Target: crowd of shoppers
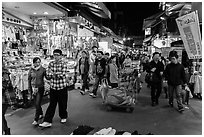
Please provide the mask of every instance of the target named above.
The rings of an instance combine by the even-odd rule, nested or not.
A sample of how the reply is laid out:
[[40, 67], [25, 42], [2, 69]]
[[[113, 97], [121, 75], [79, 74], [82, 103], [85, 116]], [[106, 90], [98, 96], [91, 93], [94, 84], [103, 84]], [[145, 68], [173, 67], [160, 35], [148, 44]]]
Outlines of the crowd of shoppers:
[[[68, 67], [64, 61], [62, 61], [62, 51], [58, 49], [53, 51], [54, 61], [50, 62], [47, 70], [41, 66], [41, 59], [36, 56], [33, 60], [33, 66], [29, 69], [28, 82], [29, 92], [33, 94], [36, 109], [35, 116], [34, 120], [32, 124], [36, 126], [37, 124], [41, 127], [51, 127], [57, 103], [59, 108], [59, 116], [61, 119], [61, 123], [66, 123], [68, 115], [67, 108], [68, 95], [67, 88]], [[114, 88], [118, 87], [120, 82], [119, 78], [120, 70], [124, 68], [129, 68], [133, 62], [131, 55], [128, 54], [126, 55], [122, 53], [111, 55], [98, 50], [97, 47], [93, 47], [93, 50], [89, 55], [87, 51], [82, 51], [80, 59], [78, 61], [78, 75], [81, 76], [82, 82], [82, 89], [80, 92], [83, 96], [88, 90], [91, 97], [96, 98], [98, 88], [101, 83], [103, 78], [106, 78], [110, 87]], [[152, 60], [150, 60], [150, 56], [145, 55], [140, 57], [140, 64], [144, 71], [151, 74], [151, 80], [148, 84], [151, 88], [151, 98], [152, 106], [159, 105], [159, 99], [162, 89], [163, 81], [166, 80], [168, 84], [168, 89], [169, 105], [173, 108], [173, 97], [175, 93], [179, 112], [183, 112], [183, 108], [181, 95], [182, 87], [186, 88], [187, 82], [185, 72], [183, 65], [178, 62], [178, 56], [176, 51], [171, 51], [169, 55], [169, 60], [162, 58], [160, 53], [156, 52], [152, 55]], [[8, 127], [4, 114], [5, 116], [6, 111], [9, 106], [13, 106], [15, 99], [12, 87], [9, 76], [9, 73], [4, 64], [3, 63], [2, 70], [2, 79], [3, 77], [2, 86], [3, 113], [2, 120], [2, 126], [4, 134], [10, 134], [10, 129]], [[43, 120], [43, 123], [38, 123], [39, 119], [43, 118], [43, 112], [41, 106], [42, 99], [44, 94], [44, 80], [45, 78], [50, 81], [50, 101]], [[95, 82], [93, 86], [93, 90], [89, 91], [89, 82], [90, 76], [95, 77]]]

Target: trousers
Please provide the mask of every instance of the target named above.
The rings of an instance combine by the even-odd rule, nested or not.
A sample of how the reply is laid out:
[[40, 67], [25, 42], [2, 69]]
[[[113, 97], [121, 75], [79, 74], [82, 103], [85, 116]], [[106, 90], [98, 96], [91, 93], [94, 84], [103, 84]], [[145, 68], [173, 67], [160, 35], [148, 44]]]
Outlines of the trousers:
[[57, 104], [58, 104], [59, 112], [59, 117], [62, 119], [66, 119], [68, 115], [67, 108], [68, 95], [67, 88], [63, 88], [65, 89], [57, 90], [51, 89], [50, 92], [50, 102], [48, 107], [44, 118], [44, 122], [47, 122], [52, 123], [52, 122], [55, 112]]

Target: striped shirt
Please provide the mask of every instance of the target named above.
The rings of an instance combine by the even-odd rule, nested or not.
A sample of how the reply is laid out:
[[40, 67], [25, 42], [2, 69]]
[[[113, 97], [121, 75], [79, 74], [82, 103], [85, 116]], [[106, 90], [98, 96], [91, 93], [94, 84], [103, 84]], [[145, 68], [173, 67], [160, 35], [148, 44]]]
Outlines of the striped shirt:
[[[61, 60], [57, 62], [53, 61], [49, 63], [48, 69], [46, 73], [47, 73], [47, 76], [49, 80], [50, 78], [50, 83], [51, 89], [58, 90], [65, 89], [63, 88], [67, 87], [67, 83], [66, 76], [67, 75], [69, 71], [68, 70], [67, 64]], [[54, 74], [58, 74], [58, 77], [54, 77]]]

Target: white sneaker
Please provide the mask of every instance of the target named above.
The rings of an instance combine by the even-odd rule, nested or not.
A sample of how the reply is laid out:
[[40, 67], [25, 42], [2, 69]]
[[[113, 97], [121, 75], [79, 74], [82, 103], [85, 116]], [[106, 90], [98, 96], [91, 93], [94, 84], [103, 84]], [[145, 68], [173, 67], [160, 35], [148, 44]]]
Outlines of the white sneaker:
[[61, 119], [61, 123], [66, 123], [67, 119]]
[[33, 121], [32, 125], [36, 126], [37, 125], [38, 125], [37, 121]]
[[52, 123], [46, 122], [42, 122], [44, 123], [38, 125], [41, 127], [45, 127], [45, 128], [53, 126], [52, 125]]

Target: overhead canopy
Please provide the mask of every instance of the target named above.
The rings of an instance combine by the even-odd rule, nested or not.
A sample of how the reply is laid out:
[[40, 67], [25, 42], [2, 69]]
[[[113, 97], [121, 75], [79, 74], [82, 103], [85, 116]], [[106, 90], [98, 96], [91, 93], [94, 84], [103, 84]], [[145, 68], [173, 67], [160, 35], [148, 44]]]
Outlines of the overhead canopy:
[[165, 11], [161, 12], [160, 12], [149, 17], [145, 19], [144, 18], [143, 25], [143, 30], [147, 29], [145, 28], [153, 27], [159, 23], [161, 22], [160, 17], [165, 14]]

